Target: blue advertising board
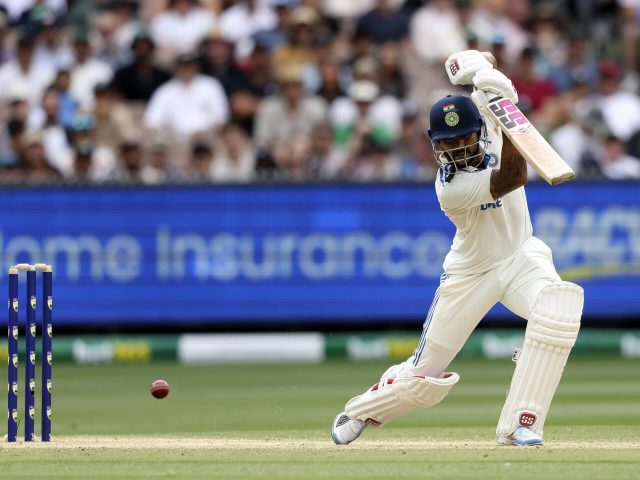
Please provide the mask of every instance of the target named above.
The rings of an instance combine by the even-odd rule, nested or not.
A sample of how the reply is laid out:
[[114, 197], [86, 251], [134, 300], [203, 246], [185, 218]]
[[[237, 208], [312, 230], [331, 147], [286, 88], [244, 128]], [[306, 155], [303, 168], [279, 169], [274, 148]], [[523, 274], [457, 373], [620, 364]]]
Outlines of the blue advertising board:
[[[432, 184], [323, 184], [137, 188], [76, 188], [0, 189], [0, 257], [3, 267], [20, 262], [45, 262], [54, 264], [55, 321], [57, 325], [178, 325], [246, 323], [348, 322], [366, 324], [397, 319], [422, 319], [430, 303], [455, 229], [438, 207]], [[535, 233], [551, 246], [558, 271], [565, 279], [577, 282], [586, 288], [585, 315], [607, 318], [638, 317], [640, 307], [640, 183], [583, 183], [573, 182], [554, 189], [544, 184], [530, 184], [527, 193]], [[489, 314], [495, 318], [514, 318], [500, 306]], [[0, 283], [6, 289], [6, 273]]]

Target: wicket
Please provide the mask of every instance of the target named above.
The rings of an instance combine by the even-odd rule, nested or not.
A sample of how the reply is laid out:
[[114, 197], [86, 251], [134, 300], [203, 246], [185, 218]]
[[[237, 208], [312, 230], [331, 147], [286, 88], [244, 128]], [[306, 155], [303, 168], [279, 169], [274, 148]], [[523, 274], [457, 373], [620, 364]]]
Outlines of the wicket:
[[52, 346], [52, 266], [43, 264], [18, 264], [9, 268], [8, 339], [8, 427], [7, 441], [12, 442], [17, 441], [19, 420], [18, 411], [18, 349], [19, 313], [18, 284], [20, 271], [26, 271], [26, 287], [25, 362], [24, 437], [26, 442], [36, 440], [34, 428], [35, 408], [36, 332], [36, 271], [42, 272], [42, 296], [43, 300], [42, 335], [41, 441], [50, 441], [51, 430]]

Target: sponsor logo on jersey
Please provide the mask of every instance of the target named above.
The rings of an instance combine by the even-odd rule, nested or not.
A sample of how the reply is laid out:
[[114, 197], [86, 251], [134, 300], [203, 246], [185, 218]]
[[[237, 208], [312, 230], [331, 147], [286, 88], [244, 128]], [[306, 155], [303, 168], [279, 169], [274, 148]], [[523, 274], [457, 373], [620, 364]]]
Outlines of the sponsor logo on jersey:
[[481, 211], [487, 210], [490, 208], [494, 209], [499, 208], [501, 208], [503, 205], [501, 199], [499, 199], [494, 203], [489, 203], [480, 205]]

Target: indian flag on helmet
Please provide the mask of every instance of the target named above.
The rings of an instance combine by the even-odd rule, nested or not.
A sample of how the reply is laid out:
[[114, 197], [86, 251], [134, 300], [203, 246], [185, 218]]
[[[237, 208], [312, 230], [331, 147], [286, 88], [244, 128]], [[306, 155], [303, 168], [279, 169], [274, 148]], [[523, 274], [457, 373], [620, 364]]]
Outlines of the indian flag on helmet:
[[444, 119], [446, 124], [450, 127], [454, 127], [459, 124], [460, 119], [458, 115], [455, 110], [455, 104], [448, 104], [443, 106], [443, 111], [445, 115]]
[[447, 112], [454, 109], [455, 107], [455, 105], [453, 104], [448, 104], [443, 106], [443, 112]]

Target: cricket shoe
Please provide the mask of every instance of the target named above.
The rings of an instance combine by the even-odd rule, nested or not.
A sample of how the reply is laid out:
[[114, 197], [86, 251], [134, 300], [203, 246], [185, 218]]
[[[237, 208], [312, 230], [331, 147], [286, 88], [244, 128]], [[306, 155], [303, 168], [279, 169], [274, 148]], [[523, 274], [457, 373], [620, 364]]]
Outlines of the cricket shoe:
[[527, 427], [519, 426], [512, 435], [505, 437], [499, 437], [497, 441], [498, 445], [532, 446], [539, 445], [543, 445], [542, 437]]
[[345, 445], [351, 443], [359, 437], [367, 426], [363, 421], [350, 419], [345, 412], [341, 412], [336, 416], [332, 425], [332, 438], [337, 445]]

